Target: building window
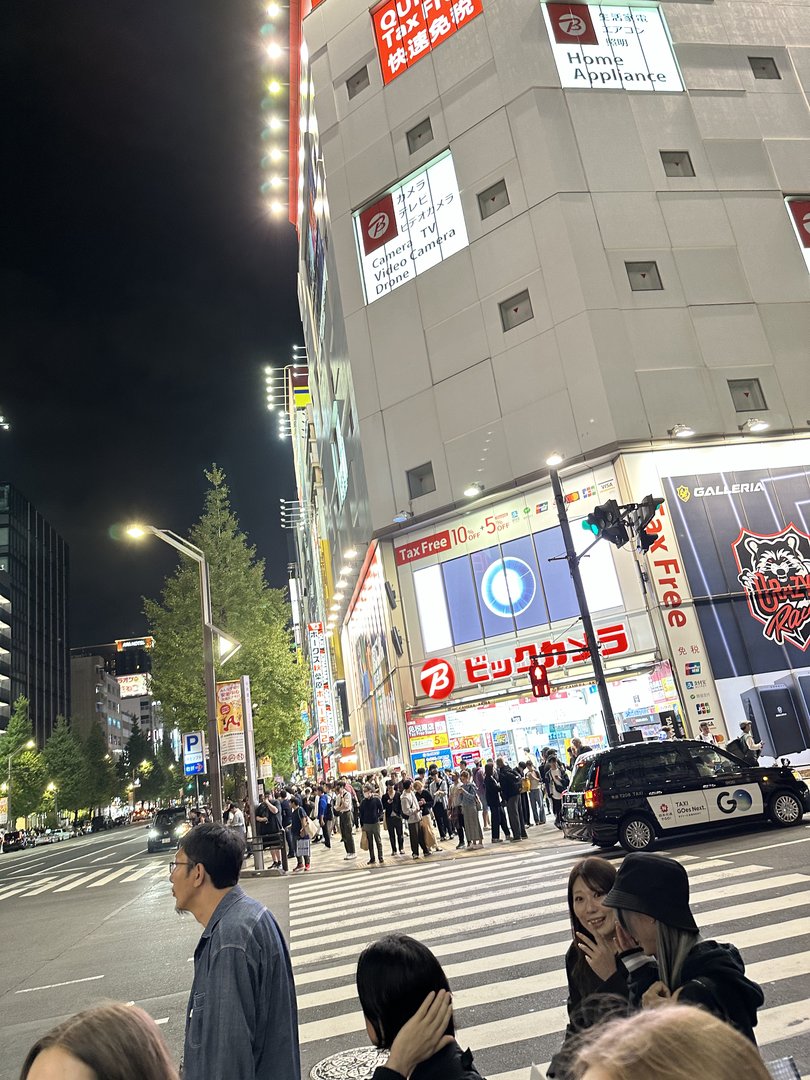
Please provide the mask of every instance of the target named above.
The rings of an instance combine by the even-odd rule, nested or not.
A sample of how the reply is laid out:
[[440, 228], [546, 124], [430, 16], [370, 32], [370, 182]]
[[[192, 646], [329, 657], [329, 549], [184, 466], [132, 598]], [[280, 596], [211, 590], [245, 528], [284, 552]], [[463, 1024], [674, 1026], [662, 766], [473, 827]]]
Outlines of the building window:
[[504, 332], [510, 330], [527, 321], [533, 319], [533, 311], [529, 291], [525, 290], [499, 303], [499, 307], [501, 320]]
[[625, 262], [626, 270], [632, 291], [641, 291], [662, 290], [663, 287], [656, 262]]
[[728, 386], [737, 413], [761, 411], [768, 409], [759, 378], [749, 378], [747, 379], [734, 379], [728, 380]]
[[477, 195], [481, 219], [485, 219], [493, 215], [510, 204], [510, 202], [505, 180], [501, 179]]
[[368, 67], [365, 65], [349, 77], [346, 81], [346, 85], [349, 99], [353, 99], [355, 97], [370, 85]]
[[431, 462], [428, 462], [406, 472], [409, 494], [410, 498], [414, 499], [427, 494], [434, 492], [436, 488], [435, 480]]
[[751, 68], [755, 79], [772, 80], [780, 80], [781, 76], [774, 59], [771, 57], [748, 57]]
[[410, 154], [415, 153], [433, 140], [433, 134], [431, 122], [429, 116], [422, 121], [406, 133], [406, 138]]
[[695, 173], [689, 152], [684, 150], [680, 151], [665, 151], [661, 150], [660, 154], [665, 173], [668, 177], [694, 177]]

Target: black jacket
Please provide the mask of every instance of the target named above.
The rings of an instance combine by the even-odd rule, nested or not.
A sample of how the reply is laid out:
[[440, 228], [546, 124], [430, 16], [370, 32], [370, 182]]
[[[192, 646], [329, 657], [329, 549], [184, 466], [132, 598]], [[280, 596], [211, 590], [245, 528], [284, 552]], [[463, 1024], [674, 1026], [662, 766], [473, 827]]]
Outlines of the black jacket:
[[486, 800], [489, 807], [499, 807], [501, 800], [501, 788], [494, 776], [485, 776], [485, 784]]
[[[411, 1080], [484, 1080], [473, 1064], [473, 1057], [470, 1049], [462, 1051], [458, 1043], [454, 1042], [428, 1060], [417, 1066], [411, 1075]], [[375, 1068], [372, 1080], [403, 1080], [402, 1075], [383, 1066]]]
[[377, 824], [383, 819], [383, 808], [381, 800], [376, 796], [369, 796], [363, 798], [359, 808], [359, 820], [361, 825], [370, 825]]
[[[668, 987], [672, 992], [681, 987], [679, 1001], [700, 1006], [731, 1025], [756, 1044], [753, 1028], [757, 1022], [757, 1010], [764, 1004], [763, 990], [745, 975], [745, 966], [735, 945], [708, 940], [698, 942], [686, 957], [677, 986]], [[627, 976], [631, 1003], [640, 1004], [642, 995], [659, 977], [657, 964], [648, 962]]]
[[521, 790], [521, 778], [517, 771], [506, 765], [498, 769], [498, 780], [500, 784], [504, 798], [508, 800], [520, 794]]

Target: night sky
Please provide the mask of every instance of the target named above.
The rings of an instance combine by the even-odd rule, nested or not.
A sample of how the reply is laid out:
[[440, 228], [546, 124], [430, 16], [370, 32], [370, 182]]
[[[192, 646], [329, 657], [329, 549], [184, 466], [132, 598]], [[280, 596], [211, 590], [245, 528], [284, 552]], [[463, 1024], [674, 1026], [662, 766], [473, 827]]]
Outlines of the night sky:
[[157, 540], [135, 545], [110, 539], [110, 526], [137, 518], [184, 535], [202, 511], [205, 467], [214, 460], [226, 470], [240, 524], [265, 558], [271, 585], [285, 584], [288, 536], [279, 527], [278, 500], [294, 493], [289, 441], [278, 440], [275, 420], [264, 407], [264, 363], [289, 363], [292, 343], [302, 341], [295, 289], [295, 234], [289, 223], [268, 220], [259, 191], [261, 73], [258, 29], [261, 8], [254, 0], [3, 0], [0, 10], [0, 63], [4, 72], [0, 266], [0, 408], [13, 422], [12, 432], [0, 432], [0, 480], [13, 482], [66, 538], [71, 558], [71, 646], [94, 644], [145, 631], [141, 595], [157, 596], [164, 576], [176, 565], [176, 554]]

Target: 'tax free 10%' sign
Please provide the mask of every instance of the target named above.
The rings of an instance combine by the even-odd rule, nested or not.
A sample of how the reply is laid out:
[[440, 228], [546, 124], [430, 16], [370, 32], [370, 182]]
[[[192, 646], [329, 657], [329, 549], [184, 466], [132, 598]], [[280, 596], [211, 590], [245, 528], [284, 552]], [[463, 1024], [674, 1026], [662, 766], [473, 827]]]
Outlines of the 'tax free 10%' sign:
[[371, 303], [468, 245], [468, 239], [451, 153], [447, 151], [391, 188], [368, 206], [354, 213], [353, 218], [366, 303]]

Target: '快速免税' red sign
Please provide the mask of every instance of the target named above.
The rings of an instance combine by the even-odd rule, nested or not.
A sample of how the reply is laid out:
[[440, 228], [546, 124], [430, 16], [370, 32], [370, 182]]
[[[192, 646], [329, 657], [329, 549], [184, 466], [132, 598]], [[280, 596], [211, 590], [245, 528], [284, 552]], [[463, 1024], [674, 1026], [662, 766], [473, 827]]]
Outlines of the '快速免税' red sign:
[[372, 16], [384, 83], [390, 82], [483, 11], [482, 0], [387, 0], [373, 11]]

